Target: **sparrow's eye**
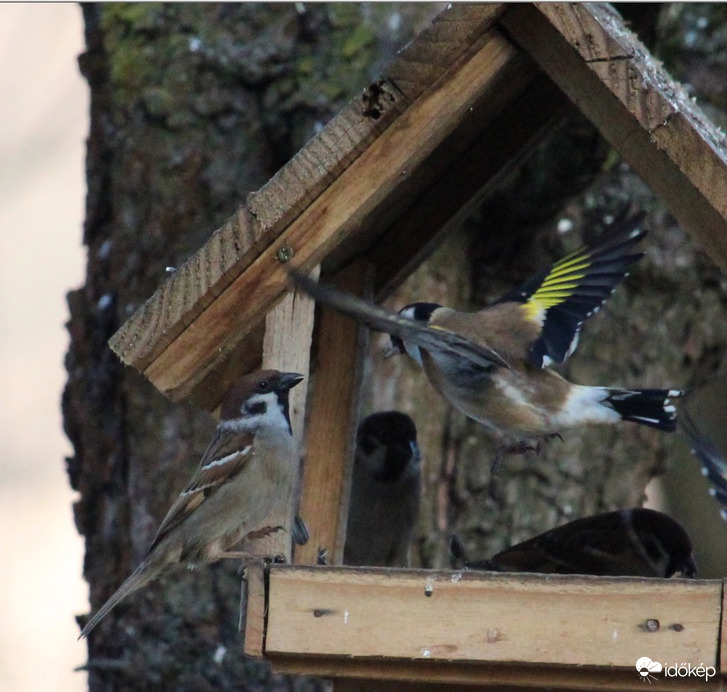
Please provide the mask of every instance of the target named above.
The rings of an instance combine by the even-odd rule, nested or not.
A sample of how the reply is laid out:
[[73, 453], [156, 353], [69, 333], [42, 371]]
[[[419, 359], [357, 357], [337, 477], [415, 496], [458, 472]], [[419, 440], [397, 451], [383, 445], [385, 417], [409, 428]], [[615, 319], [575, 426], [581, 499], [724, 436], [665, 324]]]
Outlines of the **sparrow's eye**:
[[262, 380], [258, 385], [258, 390], [261, 392], [266, 392], [268, 391], [270, 387], [270, 383], [266, 380]]

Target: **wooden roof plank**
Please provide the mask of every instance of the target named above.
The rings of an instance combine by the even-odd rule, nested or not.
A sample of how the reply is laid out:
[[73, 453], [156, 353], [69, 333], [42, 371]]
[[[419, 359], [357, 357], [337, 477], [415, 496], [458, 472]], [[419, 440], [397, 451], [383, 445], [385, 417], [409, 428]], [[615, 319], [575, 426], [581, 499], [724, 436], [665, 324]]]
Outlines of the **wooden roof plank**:
[[387, 96], [380, 98], [381, 114], [378, 118], [364, 115], [360, 96], [350, 102], [260, 190], [249, 194], [246, 203], [257, 222], [267, 233], [274, 236], [287, 226], [325, 190], [410, 104], [410, 100], [403, 96], [393, 83], [384, 81], [379, 87]]
[[415, 100], [455, 64], [464, 59], [471, 45], [478, 41], [488, 31], [507, 8], [507, 3], [455, 3], [449, 5], [446, 9], [435, 17], [431, 24], [419, 33], [417, 37], [401, 50], [395, 59], [385, 68], [384, 73], [408, 99]]
[[[538, 3], [537, 7], [580, 54], [606, 85], [652, 136], [657, 147], [665, 150], [669, 156], [722, 215], [727, 217], [727, 140], [701, 111], [682, 86], [674, 81], [650, 55], [635, 35], [625, 28], [620, 18], [610, 5], [600, 3], [578, 4], [564, 3], [542, 4]], [[590, 45], [594, 42], [605, 46], [603, 50], [593, 52]], [[576, 26], [571, 18], [579, 19]]]
[[724, 137], [699, 110], [683, 90], [651, 57], [636, 37], [627, 30], [612, 9], [597, 3], [543, 3], [513, 7], [503, 16], [502, 22], [514, 39], [560, 87], [671, 210], [681, 225], [697, 239], [716, 263], [727, 272], [727, 154]]
[[[491, 32], [480, 41], [478, 50], [437, 88], [427, 92], [387, 129], [300, 215], [239, 275], [143, 371], [159, 389], [175, 399], [188, 395], [211, 370], [216, 367], [255, 326], [288, 290], [287, 273], [278, 251], [293, 251], [295, 266], [307, 271], [320, 262], [337, 246], [352, 241], [365, 230], [366, 221], [378, 210], [408, 205], [417, 195], [416, 181], [424, 181], [444, 170], [459, 147], [467, 147], [468, 141], [455, 142], [449, 155], [432, 156], [432, 152], [441, 152], [441, 145], [458, 127], [473, 105], [481, 101], [499, 74], [518, 54], [497, 32]], [[401, 185], [403, 174], [410, 178], [410, 188]]]
[[[517, 74], [511, 75], [509, 85], [500, 91], [500, 96], [526, 77], [532, 78], [517, 97], [503, 102], [495, 117], [488, 123], [479, 136], [463, 153], [452, 166], [458, 175], [445, 174], [439, 177], [382, 237], [378, 238], [368, 252], [367, 257], [376, 268], [375, 296], [377, 302], [382, 301], [415, 270], [437, 245], [440, 239], [472, 213], [500, 178], [514, 167], [522, 158], [573, 106], [556, 85], [544, 74], [521, 62]], [[538, 110], [532, 107], [533, 102], [538, 103]]]
[[245, 209], [241, 208], [223, 224], [203, 247], [173, 273], [157, 290], [122, 326], [110, 339], [109, 345], [124, 363], [131, 365], [142, 371], [208, 306], [230, 281], [232, 276], [253, 259], [264, 245], [260, 229]]
[[[213, 233], [209, 241], [157, 290], [151, 298], [133, 314], [109, 341], [110, 346], [123, 362], [144, 371], [266, 247], [270, 246], [284, 229], [352, 163], [412, 102], [392, 81], [385, 80], [381, 87], [386, 93], [377, 118], [363, 113], [361, 96], [354, 98], [287, 164], [260, 190], [249, 195], [246, 207], [241, 208]], [[411, 95], [419, 96], [449, 68], [454, 56], [466, 53], [482, 31], [494, 23], [506, 5], [494, 4], [485, 8], [478, 6], [458, 6], [409, 44], [391, 66], [391, 72]]]

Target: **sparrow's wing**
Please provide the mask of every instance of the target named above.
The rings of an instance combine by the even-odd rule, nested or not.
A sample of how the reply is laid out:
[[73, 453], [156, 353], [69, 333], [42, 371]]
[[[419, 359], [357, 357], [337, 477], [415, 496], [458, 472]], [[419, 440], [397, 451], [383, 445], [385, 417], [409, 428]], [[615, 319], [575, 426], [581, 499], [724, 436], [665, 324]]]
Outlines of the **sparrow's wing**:
[[296, 284], [319, 302], [365, 324], [372, 329], [388, 333], [394, 336], [408, 341], [433, 353], [442, 353], [464, 359], [469, 363], [489, 370], [494, 366], [509, 367], [508, 363], [499, 355], [491, 349], [476, 343], [456, 333], [440, 327], [431, 327], [371, 304], [353, 295], [335, 288], [318, 283], [291, 269], [289, 273]]
[[149, 553], [173, 530], [213, 495], [218, 488], [240, 472], [252, 456], [254, 435], [251, 431], [238, 432], [219, 429], [204, 454], [197, 470], [168, 512], [158, 530], [153, 542], [148, 551]]
[[515, 571], [563, 574], [621, 575], [656, 576], [653, 566], [644, 560], [638, 547], [633, 545], [632, 537], [618, 511], [577, 520], [551, 530], [505, 550], [490, 559], [488, 568], [503, 571]]
[[543, 367], [553, 362], [562, 363], [576, 350], [583, 322], [597, 312], [619, 283], [627, 274], [628, 267], [640, 259], [644, 254], [631, 252], [647, 232], [639, 229], [644, 215], [639, 214], [621, 223], [600, 242], [591, 247], [585, 246], [564, 257], [545, 270], [531, 277], [496, 303], [509, 302], [522, 303], [521, 314], [526, 320], [536, 323], [540, 328], [540, 335], [531, 346], [530, 359], [535, 366]]
[[691, 542], [686, 532], [680, 524], [665, 514], [647, 509], [638, 508], [601, 514], [573, 521], [503, 551], [484, 563], [482, 568], [493, 570], [616, 576], [670, 577], [678, 571], [687, 576], [696, 576], [696, 568], [691, 553]]
[[711, 485], [709, 491], [711, 495], [717, 499], [721, 506], [720, 514], [727, 521], [727, 460], [707, 434], [699, 429], [694, 419], [685, 406], [680, 413], [678, 420], [680, 427], [687, 437], [694, 453], [702, 464], [702, 472], [707, 478]]
[[574, 527], [569, 523], [502, 551], [489, 560], [490, 568], [505, 571], [514, 571], [565, 574], [613, 574], [613, 562], [623, 558], [628, 551], [625, 537], [611, 526], [578, 525]]

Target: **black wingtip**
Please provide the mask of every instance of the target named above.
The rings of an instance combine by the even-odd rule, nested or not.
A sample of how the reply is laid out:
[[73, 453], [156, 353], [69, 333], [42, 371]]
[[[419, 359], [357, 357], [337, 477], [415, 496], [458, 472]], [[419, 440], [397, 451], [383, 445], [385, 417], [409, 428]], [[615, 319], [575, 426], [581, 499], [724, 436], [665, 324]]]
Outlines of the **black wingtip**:
[[581, 328], [584, 321], [596, 314], [618, 285], [628, 274], [629, 268], [643, 257], [643, 253], [635, 252], [635, 248], [648, 232], [640, 226], [646, 214], [640, 213], [616, 221], [596, 240], [583, 246], [554, 263], [551, 267], [533, 276], [498, 302], [528, 302], [532, 300], [544, 310], [541, 334], [531, 347], [530, 360], [538, 368], [552, 363], [563, 363], [576, 349]]

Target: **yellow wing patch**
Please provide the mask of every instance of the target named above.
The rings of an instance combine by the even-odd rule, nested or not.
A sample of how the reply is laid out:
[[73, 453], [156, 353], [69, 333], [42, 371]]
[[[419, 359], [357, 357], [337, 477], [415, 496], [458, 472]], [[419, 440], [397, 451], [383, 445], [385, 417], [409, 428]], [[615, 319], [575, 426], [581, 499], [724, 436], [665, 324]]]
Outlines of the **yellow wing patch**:
[[579, 281], [585, 277], [587, 271], [591, 264], [590, 253], [584, 253], [580, 251], [567, 256], [556, 262], [540, 286], [530, 297], [522, 307], [527, 319], [542, 325], [547, 309], [560, 304], [572, 296], [579, 285]]

